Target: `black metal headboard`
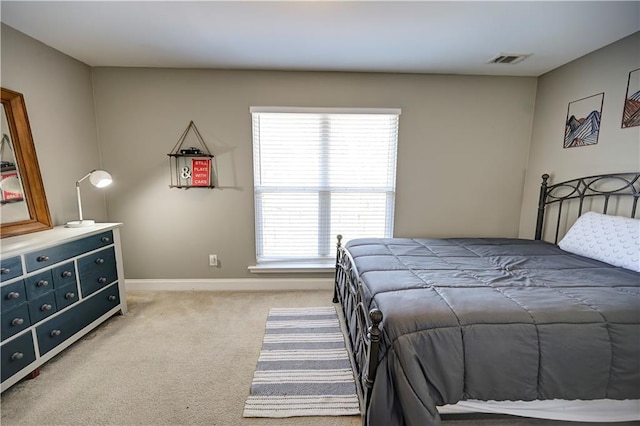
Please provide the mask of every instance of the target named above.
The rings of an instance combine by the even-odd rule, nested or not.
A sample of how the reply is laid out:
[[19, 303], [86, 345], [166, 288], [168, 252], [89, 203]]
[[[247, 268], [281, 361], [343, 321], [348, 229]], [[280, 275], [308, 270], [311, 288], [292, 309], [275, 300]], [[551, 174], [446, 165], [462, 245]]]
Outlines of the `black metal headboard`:
[[[640, 196], [640, 172], [625, 173], [607, 174], [584, 177], [551, 185], [546, 184], [549, 178], [549, 174], [543, 174], [539, 198], [535, 236], [535, 240], [541, 240], [543, 236], [546, 206], [557, 203], [557, 218], [554, 243], [558, 242], [562, 214], [563, 202], [570, 200], [579, 200], [577, 217], [582, 214], [585, 200], [598, 198], [603, 200], [601, 212], [607, 215], [610, 198], [633, 197], [630, 206], [630, 217], [635, 217]], [[614, 214], [622, 214], [620, 211]]]

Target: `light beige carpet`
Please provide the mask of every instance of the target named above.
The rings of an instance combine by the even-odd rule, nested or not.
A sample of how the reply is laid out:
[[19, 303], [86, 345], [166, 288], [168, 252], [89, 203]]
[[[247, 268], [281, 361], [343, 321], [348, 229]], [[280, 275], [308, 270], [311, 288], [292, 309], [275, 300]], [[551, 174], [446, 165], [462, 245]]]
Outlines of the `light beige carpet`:
[[357, 416], [302, 419], [244, 419], [242, 414], [261, 347], [267, 314], [270, 307], [318, 306], [331, 304], [331, 292], [232, 293], [228, 292], [129, 292], [128, 297], [129, 311], [125, 316], [117, 315], [41, 368], [41, 375], [33, 380], [25, 380], [3, 393], [1, 401], [2, 425], [292, 425], [360, 425], [360, 420]]
[[[22, 381], [2, 394], [0, 409], [2, 426], [21, 425], [247, 425], [353, 426], [362, 424], [358, 416], [332, 417], [305, 417], [278, 419], [243, 418], [242, 414], [261, 347], [266, 318], [270, 307], [330, 306], [332, 293], [328, 291], [310, 292], [132, 292], [128, 294], [129, 311], [125, 316], [117, 315], [41, 368], [41, 375], [35, 379]], [[446, 421], [446, 425], [569, 424], [534, 420], [489, 419], [482, 420]]]

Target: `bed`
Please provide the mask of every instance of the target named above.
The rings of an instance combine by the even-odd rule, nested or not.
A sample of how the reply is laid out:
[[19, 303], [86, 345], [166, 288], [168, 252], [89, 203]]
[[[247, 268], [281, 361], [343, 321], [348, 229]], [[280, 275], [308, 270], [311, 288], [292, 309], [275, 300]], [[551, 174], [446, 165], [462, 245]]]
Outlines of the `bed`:
[[[640, 172], [591, 176], [550, 185], [548, 174], [542, 177], [534, 240], [507, 238], [404, 238], [351, 240], [343, 246], [338, 235], [334, 303], [340, 303], [362, 403], [364, 425], [425, 425], [440, 424], [440, 412], [491, 412], [570, 420], [613, 421], [640, 420], [640, 267], [638, 239], [640, 220], [635, 219], [640, 189]], [[585, 415], [584, 400], [602, 416]], [[572, 418], [570, 407], [575, 403], [582, 417]]]

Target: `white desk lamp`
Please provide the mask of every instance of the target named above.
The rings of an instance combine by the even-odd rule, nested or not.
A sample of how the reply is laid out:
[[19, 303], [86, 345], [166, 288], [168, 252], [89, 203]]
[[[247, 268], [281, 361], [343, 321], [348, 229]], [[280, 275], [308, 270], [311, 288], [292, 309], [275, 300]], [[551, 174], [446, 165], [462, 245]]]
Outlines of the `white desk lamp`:
[[99, 188], [106, 187], [112, 183], [112, 178], [110, 174], [103, 170], [93, 170], [76, 182], [76, 187], [79, 215], [79, 221], [71, 221], [66, 223], [66, 227], [74, 227], [72, 228], [91, 226], [95, 224], [95, 220], [87, 220], [83, 218], [80, 188], [80, 183], [84, 180], [88, 178], [92, 185]]

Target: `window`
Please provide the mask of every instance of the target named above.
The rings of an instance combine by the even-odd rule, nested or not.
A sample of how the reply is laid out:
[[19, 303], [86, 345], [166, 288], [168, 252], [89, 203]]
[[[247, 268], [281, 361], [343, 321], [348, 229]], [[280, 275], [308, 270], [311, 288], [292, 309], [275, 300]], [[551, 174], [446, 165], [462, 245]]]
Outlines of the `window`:
[[256, 216], [256, 250], [258, 263], [273, 261], [326, 261], [335, 257], [336, 234], [344, 235], [343, 243], [350, 239], [362, 237], [391, 237], [393, 232], [398, 124], [400, 110], [362, 109], [339, 109], [252, 107], [255, 206]]

